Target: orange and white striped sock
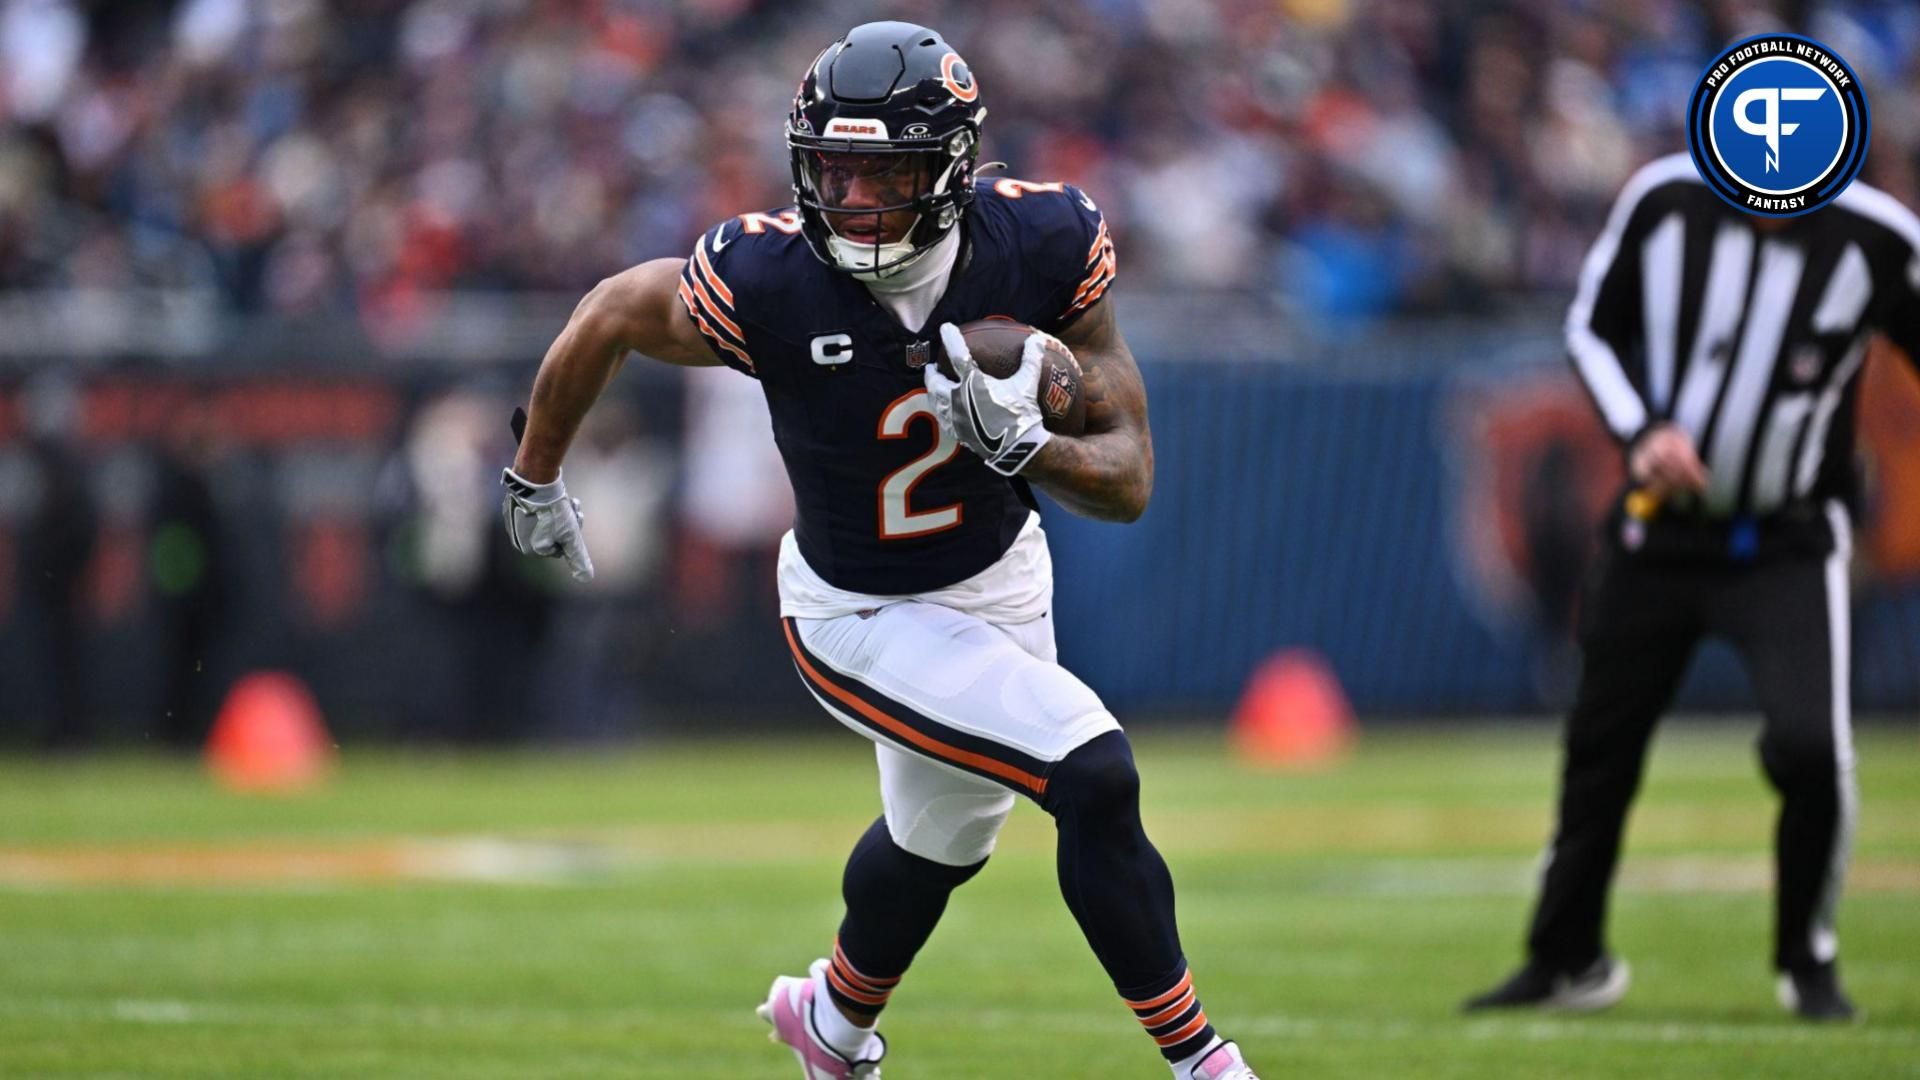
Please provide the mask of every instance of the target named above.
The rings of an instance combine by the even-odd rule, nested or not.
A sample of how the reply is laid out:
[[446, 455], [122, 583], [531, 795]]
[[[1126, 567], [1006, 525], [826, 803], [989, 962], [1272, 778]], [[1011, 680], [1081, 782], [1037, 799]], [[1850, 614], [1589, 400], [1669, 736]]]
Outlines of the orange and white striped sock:
[[885, 1007], [893, 990], [900, 980], [900, 976], [881, 978], [864, 974], [852, 964], [836, 938], [828, 967], [825, 973], [826, 988], [833, 1001], [846, 1009], [863, 1014], [876, 1014]]
[[1215, 1035], [1195, 990], [1190, 972], [1184, 961], [1172, 975], [1141, 987], [1123, 989], [1120, 994], [1169, 1062], [1177, 1062], [1206, 1047]]

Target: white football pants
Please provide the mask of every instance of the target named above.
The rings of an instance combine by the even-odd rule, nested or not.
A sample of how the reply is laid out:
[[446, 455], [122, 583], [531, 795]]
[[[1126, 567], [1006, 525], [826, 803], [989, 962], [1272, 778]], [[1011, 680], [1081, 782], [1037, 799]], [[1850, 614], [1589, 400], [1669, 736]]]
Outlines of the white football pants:
[[865, 613], [826, 619], [786, 618], [784, 623], [797, 670], [811, 693], [832, 716], [876, 743], [885, 817], [893, 840], [908, 852], [947, 865], [966, 867], [987, 857], [1018, 793], [1041, 799], [1053, 765], [1086, 741], [1120, 726], [1089, 687], [1057, 663], [1051, 616], [1003, 626], [940, 604], [902, 600]]

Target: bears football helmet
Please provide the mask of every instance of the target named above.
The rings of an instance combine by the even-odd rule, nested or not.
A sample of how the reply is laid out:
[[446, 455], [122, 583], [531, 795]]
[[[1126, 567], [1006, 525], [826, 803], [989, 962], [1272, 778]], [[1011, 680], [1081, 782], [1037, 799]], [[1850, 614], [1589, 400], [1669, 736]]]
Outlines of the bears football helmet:
[[[973, 198], [972, 181], [986, 109], [980, 104], [978, 84], [960, 55], [933, 30], [904, 22], [874, 22], [858, 26], [818, 56], [800, 84], [786, 128], [795, 198], [807, 240], [815, 255], [828, 265], [872, 280], [900, 270], [942, 240], [959, 222]], [[876, 224], [868, 238], [852, 239], [842, 234], [856, 218], [878, 223], [882, 215], [910, 211], [916, 216], [903, 235], [889, 242]], [[868, 177], [896, 200], [885, 205], [842, 205], [853, 177]]]

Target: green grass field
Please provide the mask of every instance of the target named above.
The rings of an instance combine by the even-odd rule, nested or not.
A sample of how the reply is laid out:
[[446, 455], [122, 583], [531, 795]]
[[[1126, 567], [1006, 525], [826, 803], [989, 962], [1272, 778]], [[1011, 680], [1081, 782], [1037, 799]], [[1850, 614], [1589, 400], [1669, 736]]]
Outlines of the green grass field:
[[[773, 973], [799, 971], [825, 948], [837, 920], [840, 858], [877, 810], [870, 754], [856, 737], [836, 732], [813, 741], [647, 745], [608, 753], [471, 756], [349, 753], [323, 792], [284, 799], [223, 795], [191, 763], [122, 757], [76, 762], [0, 758], [0, 1076], [702, 1077], [791, 1079], [793, 1062], [751, 1014]], [[1868, 1021], [1840, 1030], [1792, 1023], [1774, 1006], [1767, 962], [1772, 801], [1758, 774], [1748, 724], [1668, 728], [1658, 744], [1615, 901], [1614, 944], [1635, 966], [1633, 993], [1604, 1016], [1462, 1019], [1454, 1005], [1514, 964], [1551, 796], [1555, 749], [1548, 726], [1369, 736], [1343, 766], [1306, 775], [1242, 770], [1209, 737], [1143, 737], [1149, 827], [1175, 869], [1187, 950], [1211, 1015], [1269, 1077], [1920, 1077], [1920, 738], [1909, 725], [1861, 735], [1863, 805], [1852, 888], [1841, 915], [1846, 975]], [[1049, 821], [1023, 805], [988, 870], [961, 892], [888, 1013], [889, 1077], [1165, 1077], [1165, 1071], [1082, 944], [1054, 889]]]

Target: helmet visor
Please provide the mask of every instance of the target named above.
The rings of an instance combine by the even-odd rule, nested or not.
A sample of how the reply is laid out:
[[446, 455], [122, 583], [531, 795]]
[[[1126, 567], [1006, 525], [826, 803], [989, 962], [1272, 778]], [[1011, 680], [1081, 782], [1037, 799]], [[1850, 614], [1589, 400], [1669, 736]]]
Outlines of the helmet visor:
[[924, 198], [932, 194], [938, 154], [927, 150], [843, 151], [808, 149], [799, 152], [803, 193], [824, 216], [835, 235], [862, 243], [889, 244], [906, 239], [926, 207]]

